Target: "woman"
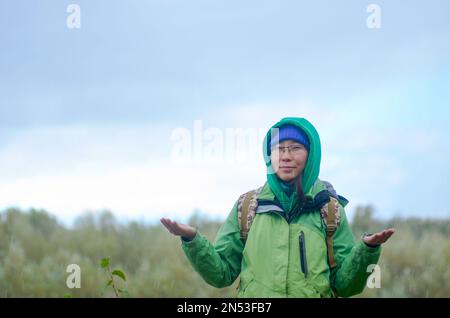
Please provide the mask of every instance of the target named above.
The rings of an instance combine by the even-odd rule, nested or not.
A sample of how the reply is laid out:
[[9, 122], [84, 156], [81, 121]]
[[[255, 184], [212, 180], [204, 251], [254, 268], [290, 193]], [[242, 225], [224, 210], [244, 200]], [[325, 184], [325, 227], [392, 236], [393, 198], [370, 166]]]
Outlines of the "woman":
[[[345, 198], [339, 196], [322, 181], [318, 179], [321, 156], [321, 148], [319, 136], [313, 125], [303, 118], [284, 118], [270, 129], [266, 135], [263, 147], [267, 170], [267, 181], [257, 194], [258, 207], [246, 239], [242, 239], [242, 229], [238, 218], [242, 217], [240, 199], [236, 202], [225, 222], [221, 227], [213, 245], [193, 227], [162, 218], [161, 222], [173, 234], [182, 237], [182, 248], [192, 265], [207, 283], [219, 288], [231, 285], [240, 274], [240, 281], [238, 297], [348, 297], [362, 292], [369, 274], [367, 267], [378, 262], [382, 243], [386, 242], [395, 230], [391, 229], [365, 236], [356, 243], [345, 215], [344, 206], [348, 203]], [[324, 205], [323, 196], [327, 192], [326, 202], [331, 202], [332, 197], [336, 198], [336, 210], [340, 223], [332, 232], [328, 232], [330, 241], [327, 238], [327, 231], [321, 209]]]

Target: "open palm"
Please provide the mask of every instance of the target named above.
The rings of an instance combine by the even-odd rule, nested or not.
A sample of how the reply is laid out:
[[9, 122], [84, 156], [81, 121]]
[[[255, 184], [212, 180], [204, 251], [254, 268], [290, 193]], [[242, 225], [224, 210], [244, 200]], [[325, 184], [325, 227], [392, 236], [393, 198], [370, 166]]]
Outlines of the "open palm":
[[160, 220], [162, 224], [166, 227], [169, 232], [177, 236], [181, 236], [189, 240], [191, 240], [195, 237], [196, 231], [196, 229], [191, 226], [173, 221], [167, 218], [161, 218]]
[[364, 241], [366, 244], [373, 245], [379, 245], [385, 242], [395, 233], [395, 229], [389, 228], [377, 233], [372, 234], [364, 237]]

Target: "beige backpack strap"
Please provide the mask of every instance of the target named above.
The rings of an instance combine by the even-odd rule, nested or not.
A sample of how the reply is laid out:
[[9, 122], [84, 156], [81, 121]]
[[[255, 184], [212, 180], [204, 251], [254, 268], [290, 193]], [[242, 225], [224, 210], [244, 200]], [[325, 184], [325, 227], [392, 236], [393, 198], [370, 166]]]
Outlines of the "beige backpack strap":
[[262, 187], [248, 192], [240, 196], [238, 200], [238, 220], [240, 228], [241, 239], [244, 241], [246, 240], [252, 223], [256, 213], [257, 205], [257, 199], [262, 189]]
[[327, 239], [326, 237], [327, 246], [328, 260], [330, 268], [334, 268], [336, 265], [334, 254], [333, 241], [333, 236], [340, 222], [339, 205], [339, 201], [335, 198], [330, 196], [330, 202], [324, 205], [321, 210], [321, 215], [324, 223], [326, 227]]

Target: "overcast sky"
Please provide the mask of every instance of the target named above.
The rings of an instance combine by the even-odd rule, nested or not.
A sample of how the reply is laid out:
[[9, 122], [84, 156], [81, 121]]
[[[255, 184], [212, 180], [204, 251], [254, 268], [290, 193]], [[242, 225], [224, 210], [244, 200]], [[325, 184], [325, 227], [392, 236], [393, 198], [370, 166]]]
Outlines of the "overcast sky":
[[[225, 218], [240, 194], [264, 184], [265, 167], [259, 140], [240, 149], [224, 146], [224, 157], [235, 151], [248, 156], [228, 161], [215, 157], [181, 162], [174, 157], [177, 131], [189, 132], [192, 138], [202, 132], [201, 150], [225, 141], [231, 130], [240, 128], [262, 133], [284, 116], [305, 117], [315, 125], [321, 137], [323, 153], [320, 177], [333, 183], [338, 192], [350, 200], [347, 210], [350, 218], [356, 205], [373, 204], [379, 217], [388, 218], [394, 216], [449, 217], [450, 209], [443, 199], [450, 195], [450, 7], [449, 1], [313, 1], [156, 0], [142, 1], [35, 1], [1, 0], [0, 8], [0, 209], [11, 207], [46, 209], [68, 224], [82, 212], [109, 209], [122, 219], [155, 220], [163, 215], [185, 220], [196, 208], [216, 218]], [[67, 6], [75, 2], [81, 9], [81, 28], [67, 28]], [[381, 28], [367, 28], [367, 6], [376, 3], [381, 10]]]

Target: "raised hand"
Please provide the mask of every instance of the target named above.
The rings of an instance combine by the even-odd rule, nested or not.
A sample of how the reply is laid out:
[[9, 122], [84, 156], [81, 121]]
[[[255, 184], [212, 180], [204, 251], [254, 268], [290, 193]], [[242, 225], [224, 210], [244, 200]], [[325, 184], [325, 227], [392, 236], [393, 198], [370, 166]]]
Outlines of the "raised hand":
[[179, 236], [183, 236], [181, 237], [188, 239], [186, 240], [191, 240], [195, 237], [196, 233], [196, 229], [194, 227], [184, 224], [173, 221], [167, 218], [161, 218], [160, 220], [162, 224], [166, 227], [168, 231], [174, 235]]
[[370, 235], [364, 237], [364, 241], [366, 244], [376, 246], [374, 245], [379, 245], [386, 242], [395, 232], [395, 229], [389, 228], [377, 233]]

